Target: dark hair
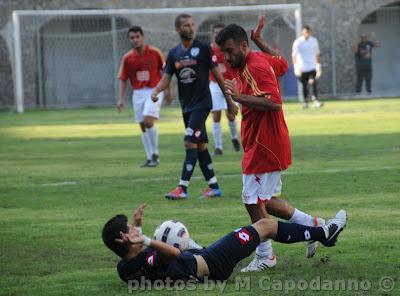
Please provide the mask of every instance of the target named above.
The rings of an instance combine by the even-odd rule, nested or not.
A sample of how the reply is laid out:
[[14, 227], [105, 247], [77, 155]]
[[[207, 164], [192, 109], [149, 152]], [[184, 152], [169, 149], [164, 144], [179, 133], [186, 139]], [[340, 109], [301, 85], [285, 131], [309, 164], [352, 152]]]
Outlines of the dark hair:
[[213, 24], [213, 25], [211, 29], [212, 33], [215, 29], [221, 28], [221, 29], [225, 28], [225, 25], [222, 23], [217, 23]]
[[230, 24], [220, 31], [215, 40], [218, 45], [218, 46], [222, 46], [227, 40], [232, 39], [236, 44], [240, 44], [242, 41], [246, 41], [248, 44], [248, 37], [246, 32], [241, 26], [234, 24]]
[[312, 30], [311, 29], [310, 26], [306, 25], [305, 25], [301, 28], [307, 30], [308, 32]]
[[192, 15], [186, 14], [182, 14], [178, 15], [175, 19], [175, 26], [176, 28], [180, 27], [184, 19], [191, 18], [192, 18]]
[[143, 37], [144, 35], [142, 28], [139, 26], [133, 26], [129, 28], [128, 34], [131, 32], [137, 33], [138, 31]]
[[122, 244], [115, 241], [115, 239], [120, 238], [120, 232], [127, 233], [130, 231], [127, 225], [128, 221], [127, 215], [119, 214], [110, 219], [104, 226], [102, 232], [102, 238], [105, 245], [116, 254], [121, 258], [125, 256], [128, 252], [128, 247], [126, 244]]

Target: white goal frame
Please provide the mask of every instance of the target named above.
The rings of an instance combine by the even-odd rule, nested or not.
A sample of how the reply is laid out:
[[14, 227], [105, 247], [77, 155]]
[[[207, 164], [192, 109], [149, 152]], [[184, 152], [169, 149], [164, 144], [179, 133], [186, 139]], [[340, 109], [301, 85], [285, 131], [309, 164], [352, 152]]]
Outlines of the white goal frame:
[[198, 7], [172, 8], [131, 9], [116, 9], [94, 10], [15, 10], [12, 14], [13, 36], [14, 58], [14, 65], [13, 69], [14, 77], [14, 92], [16, 109], [18, 113], [24, 113], [24, 94], [23, 77], [22, 58], [21, 43], [20, 20], [21, 16], [94, 16], [117, 16], [127, 14], [169, 14], [174, 13], [178, 14], [183, 13], [204, 12], [204, 13], [252, 11], [259, 11], [259, 12], [284, 9], [293, 9], [294, 11], [296, 28], [295, 27], [296, 37], [300, 35], [302, 23], [301, 14], [301, 3], [293, 3], [291, 4], [252, 5], [230, 6]]

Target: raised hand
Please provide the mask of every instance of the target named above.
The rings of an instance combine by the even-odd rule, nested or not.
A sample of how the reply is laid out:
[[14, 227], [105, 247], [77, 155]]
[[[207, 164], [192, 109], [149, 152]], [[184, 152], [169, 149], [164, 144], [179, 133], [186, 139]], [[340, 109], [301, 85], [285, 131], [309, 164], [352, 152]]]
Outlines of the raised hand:
[[143, 222], [143, 218], [144, 210], [147, 206], [147, 204], [143, 203], [145, 204], [140, 205], [136, 210], [133, 216], [134, 221], [134, 225], [139, 227], [141, 226]]
[[251, 30], [251, 38], [253, 41], [258, 39], [262, 38], [262, 32], [265, 26], [266, 22], [266, 18], [264, 15], [260, 15], [258, 18], [258, 22], [256, 27], [255, 28]]

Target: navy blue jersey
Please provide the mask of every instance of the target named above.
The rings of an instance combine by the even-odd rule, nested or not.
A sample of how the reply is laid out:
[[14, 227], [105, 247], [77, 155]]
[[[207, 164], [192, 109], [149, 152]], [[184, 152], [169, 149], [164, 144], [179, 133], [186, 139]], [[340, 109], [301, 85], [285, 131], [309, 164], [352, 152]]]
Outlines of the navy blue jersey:
[[178, 279], [187, 280], [197, 276], [197, 263], [193, 255], [190, 251], [184, 251], [177, 259], [166, 263], [162, 261], [156, 251], [148, 247], [142, 251], [136, 256], [129, 260], [122, 260], [118, 263], [117, 268], [118, 273], [121, 279], [126, 282], [130, 280], [136, 280], [140, 281], [142, 278], [154, 281], [158, 279], [165, 280], [168, 278], [173, 281]]
[[186, 49], [180, 44], [169, 51], [164, 72], [170, 75], [176, 74], [178, 85], [179, 98], [181, 106], [183, 112], [190, 112], [194, 110], [205, 109], [212, 109], [212, 102], [209, 87], [209, 73], [210, 69], [217, 67], [216, 58], [211, 48], [208, 44], [204, 44], [195, 39], [191, 47]]
[[[122, 260], [119, 262], [117, 267], [120, 278], [125, 281], [132, 280], [139, 280], [143, 277], [152, 281], [159, 279], [164, 280], [168, 278], [173, 281], [178, 280], [186, 280], [197, 278], [197, 263], [194, 254], [202, 256], [206, 262], [210, 273], [209, 279], [216, 280], [226, 280], [232, 273], [236, 265], [243, 259], [251, 255], [259, 244], [260, 240], [258, 233], [252, 226], [247, 226], [238, 229], [226, 235], [208, 247], [200, 250], [189, 250], [183, 251], [177, 259], [164, 263], [160, 259], [156, 251], [150, 248], [146, 248], [135, 257], [128, 261]], [[204, 280], [200, 277], [199, 281]]]

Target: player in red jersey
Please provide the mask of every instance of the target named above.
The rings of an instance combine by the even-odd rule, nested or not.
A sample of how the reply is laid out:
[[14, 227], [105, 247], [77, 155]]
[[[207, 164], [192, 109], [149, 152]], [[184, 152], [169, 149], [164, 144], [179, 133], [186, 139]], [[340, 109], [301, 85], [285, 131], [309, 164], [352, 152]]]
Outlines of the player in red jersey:
[[[155, 87], [161, 79], [162, 71], [165, 60], [164, 56], [158, 48], [145, 44], [143, 31], [139, 26], [134, 26], [129, 29], [128, 36], [134, 48], [124, 55], [119, 72], [119, 80], [120, 78], [118, 109], [120, 113], [123, 110], [125, 99], [126, 88], [129, 80], [133, 90], [132, 103], [135, 115], [135, 119], [140, 125], [142, 133], [141, 137], [146, 153], [146, 161], [142, 167], [153, 167], [157, 166], [159, 162], [158, 141], [158, 132], [154, 124], [159, 117], [160, 109], [164, 95], [160, 95], [160, 100], [156, 102], [152, 102], [151, 95]], [[168, 88], [165, 95], [168, 102], [172, 100], [170, 88]]]
[[[210, 73], [210, 88], [212, 99], [212, 105], [213, 132], [215, 148], [214, 155], [221, 155], [223, 154], [221, 121], [221, 111], [224, 110], [229, 123], [228, 122], [232, 144], [235, 151], [240, 151], [240, 145], [237, 134], [237, 124], [234, 115], [226, 111], [227, 107], [226, 99], [212, 73]], [[236, 70], [232, 69], [229, 64], [226, 63], [224, 56], [217, 44], [213, 41], [211, 46], [217, 59], [218, 66], [221, 73], [225, 79], [232, 79]], [[212, 40], [214, 40], [216, 35], [225, 27], [223, 23], [217, 23], [212, 26]]]
[[[235, 25], [230, 25], [223, 29], [216, 38], [216, 42], [220, 47], [231, 67], [238, 70], [238, 76], [231, 80], [225, 80], [226, 92], [235, 101], [242, 105], [242, 114], [241, 133], [244, 155], [242, 160], [243, 180], [243, 187], [242, 198], [253, 223], [266, 217], [270, 214], [297, 224], [316, 226], [326, 223], [323, 219], [313, 217], [293, 207], [277, 197], [281, 194], [281, 171], [287, 169], [291, 163], [291, 149], [289, 135], [282, 109], [282, 100], [279, 88], [278, 77], [283, 75], [287, 70], [287, 61], [262, 39], [261, 34], [265, 25], [265, 17], [260, 17], [257, 28], [252, 31], [251, 38], [262, 52], [255, 52], [250, 49], [247, 34], [242, 27]], [[258, 245], [255, 259], [242, 271], [259, 271], [276, 266], [276, 258], [273, 253], [270, 239]], [[313, 256], [318, 242], [310, 242], [307, 247], [307, 258]]]

